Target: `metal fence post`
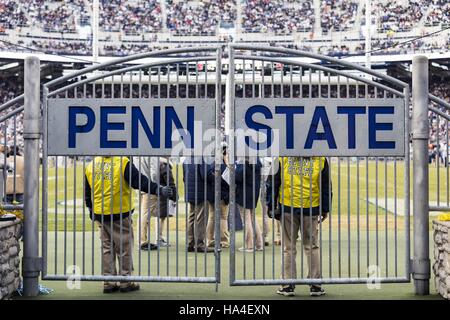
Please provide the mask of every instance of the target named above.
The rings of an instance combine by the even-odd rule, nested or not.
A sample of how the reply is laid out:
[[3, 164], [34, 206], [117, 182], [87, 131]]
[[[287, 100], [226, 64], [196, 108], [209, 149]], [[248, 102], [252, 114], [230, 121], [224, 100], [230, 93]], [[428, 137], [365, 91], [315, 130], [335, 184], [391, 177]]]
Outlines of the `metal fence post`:
[[415, 293], [419, 295], [429, 295], [429, 289], [430, 270], [429, 247], [429, 206], [428, 153], [429, 126], [428, 117], [428, 58], [424, 56], [416, 56], [413, 58], [412, 73], [412, 100], [413, 105], [412, 114], [412, 126], [411, 130], [412, 134], [413, 156], [413, 203], [414, 225], [414, 257], [412, 263], [412, 270], [415, 289]]
[[39, 213], [39, 168], [40, 110], [40, 60], [36, 57], [28, 57], [25, 59], [24, 98], [24, 150], [25, 166], [24, 171], [25, 175], [24, 204], [24, 243], [23, 266], [22, 274], [23, 278], [24, 296], [38, 296], [38, 277], [41, 270], [41, 260], [39, 257], [39, 223], [38, 219]]

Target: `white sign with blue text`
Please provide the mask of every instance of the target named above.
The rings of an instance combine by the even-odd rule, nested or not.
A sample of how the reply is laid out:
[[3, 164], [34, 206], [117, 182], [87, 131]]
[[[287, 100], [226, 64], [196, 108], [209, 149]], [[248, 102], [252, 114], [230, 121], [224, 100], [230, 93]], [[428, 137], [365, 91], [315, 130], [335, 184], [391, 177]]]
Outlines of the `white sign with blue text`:
[[405, 150], [405, 105], [403, 98], [366, 99], [325, 99], [321, 98], [299, 99], [285, 99], [281, 98], [271, 99], [235, 99], [235, 110], [236, 150], [238, 156], [251, 153], [257, 150], [258, 154], [289, 156], [404, 156]]
[[[194, 155], [202, 155], [207, 145], [211, 145], [215, 131], [215, 99], [48, 99], [48, 155], [143, 155], [148, 156], [155, 155], [166, 156], [173, 155], [178, 152], [186, 154], [186, 149]], [[210, 137], [205, 137], [205, 132], [210, 132]]]

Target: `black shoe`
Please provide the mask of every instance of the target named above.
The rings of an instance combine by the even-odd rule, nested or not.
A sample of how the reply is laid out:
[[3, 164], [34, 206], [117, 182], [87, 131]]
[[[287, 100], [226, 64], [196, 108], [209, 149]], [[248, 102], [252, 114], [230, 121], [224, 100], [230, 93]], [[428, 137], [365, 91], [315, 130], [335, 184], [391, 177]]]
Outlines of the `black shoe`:
[[124, 293], [129, 292], [140, 290], [140, 288], [139, 284], [133, 283], [130, 284], [125, 287], [122, 287], [120, 288], [120, 292]]
[[326, 292], [325, 291], [321, 286], [314, 285], [310, 287], [310, 296], [320, 296], [325, 295]]
[[289, 286], [281, 287], [277, 290], [277, 294], [279, 294], [285, 296], [295, 296], [295, 287], [292, 285], [287, 285]]
[[111, 286], [105, 286], [103, 289], [103, 293], [106, 294], [107, 294], [119, 291], [119, 286], [115, 285]]
[[196, 248], [192, 246], [189, 246], [187, 250], [189, 252], [206, 253], [204, 252], [209, 253], [214, 252], [214, 248], [207, 247], [201, 246], [200, 246]]
[[264, 244], [264, 246], [268, 246], [271, 244], [267, 241], [265, 241]]
[[159, 247], [155, 244], [151, 243], [145, 243], [140, 246], [141, 250], [157, 250], [158, 248]]

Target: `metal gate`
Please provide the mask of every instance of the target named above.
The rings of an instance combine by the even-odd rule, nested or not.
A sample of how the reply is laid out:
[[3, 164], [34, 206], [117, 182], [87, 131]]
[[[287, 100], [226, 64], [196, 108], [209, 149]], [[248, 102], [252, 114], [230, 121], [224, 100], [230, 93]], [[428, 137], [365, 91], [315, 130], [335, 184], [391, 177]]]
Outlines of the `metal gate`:
[[[343, 103], [359, 101], [369, 103], [400, 101], [404, 115], [402, 155], [317, 153], [306, 154], [280, 153], [281, 157], [297, 156], [303, 169], [303, 163], [311, 164], [307, 157], [326, 157], [330, 171], [329, 190], [334, 195], [329, 201], [330, 212], [327, 219], [318, 226], [318, 245], [321, 277], [313, 279], [307, 276], [309, 266], [301, 249], [302, 239], [296, 243], [298, 275], [294, 278], [282, 277], [282, 270], [286, 262], [277, 233], [277, 220], [268, 217], [263, 186], [273, 178], [273, 156], [257, 152], [256, 156], [266, 163], [266, 170], [257, 173], [254, 165], [249, 175], [252, 182], [260, 174], [261, 185], [252, 184], [250, 193], [261, 193], [258, 202], [253, 195], [254, 213], [244, 220], [244, 231], [236, 230], [235, 215], [238, 209], [235, 165], [230, 166], [230, 285], [262, 285], [285, 284], [410, 282], [411, 272], [426, 277], [426, 269], [412, 268], [410, 260], [410, 90], [407, 84], [388, 76], [339, 59], [288, 49], [242, 45], [230, 45], [228, 55], [228, 71], [224, 113], [222, 94], [222, 48], [207, 47], [169, 50], [136, 55], [89, 67], [43, 85], [42, 186], [38, 185], [39, 166], [38, 159], [40, 133], [39, 87], [37, 59], [26, 59], [25, 94], [1, 106], [0, 111], [13, 107], [0, 121], [5, 138], [8, 122], [12, 122], [13, 132], [17, 129], [17, 119], [24, 117], [25, 177], [25, 199], [24, 210], [27, 214], [25, 235], [23, 268], [25, 295], [37, 295], [37, 276], [41, 270], [44, 280], [74, 279], [100, 281], [116, 280], [220, 283], [220, 242], [215, 240], [214, 253], [188, 252], [187, 231], [189, 206], [184, 200], [183, 194], [189, 181], [182, 181], [182, 158], [169, 153], [156, 154], [142, 150], [133, 153], [139, 158], [129, 160], [142, 172], [142, 159], [153, 158], [158, 166], [164, 157], [171, 156], [173, 177], [180, 198], [175, 202], [173, 217], [168, 216], [163, 232], [171, 247], [160, 247], [153, 251], [134, 250], [134, 276], [104, 276], [102, 270], [100, 234], [102, 229], [91, 219], [84, 203], [86, 182], [84, 176], [92, 156], [117, 156], [122, 159], [131, 153], [56, 152], [59, 138], [52, 136], [54, 144], [49, 145], [48, 118], [50, 108], [53, 112], [68, 101], [77, 104], [98, 100], [112, 104], [151, 100], [162, 101], [201, 99], [214, 101], [214, 125], [218, 130], [225, 114], [225, 133], [228, 137], [230, 163], [236, 163], [240, 156], [235, 131], [239, 104], [283, 99], [290, 103], [318, 99]], [[214, 145], [211, 155], [216, 161], [213, 167], [215, 203], [220, 203], [219, 179], [222, 133], [216, 129], [213, 139]], [[437, 177], [436, 206], [429, 204], [432, 211], [448, 209], [448, 165], [444, 174], [447, 179]], [[253, 226], [260, 225], [268, 245], [248, 251], [243, 239], [259, 241], [255, 233], [251, 238], [246, 235], [249, 222]], [[160, 211], [158, 207], [156, 217], [148, 218], [148, 239], [159, 239]], [[38, 246], [39, 239], [38, 202], [39, 190], [42, 194], [42, 262], [39, 257]], [[134, 220], [142, 220], [143, 214], [141, 195], [137, 193], [131, 196], [138, 200]], [[449, 118], [445, 111], [430, 107], [439, 125], [441, 116], [447, 128]], [[135, 221], [136, 243], [142, 239], [141, 224]], [[430, 100], [448, 110], [449, 104], [430, 95]], [[442, 172], [441, 163], [448, 164], [448, 149], [444, 162], [437, 159], [436, 172]], [[4, 210], [23, 209], [22, 204], [3, 205]], [[217, 222], [214, 226], [214, 239], [220, 239], [220, 226]], [[421, 251], [416, 240], [419, 249], [418, 264], [427, 257], [427, 251]], [[215, 206], [214, 221], [220, 221], [220, 208]], [[447, 188], [447, 195], [443, 201], [440, 190], [443, 185]], [[155, 180], [160, 182], [161, 172], [157, 171]], [[415, 229], [426, 239], [429, 235]], [[89, 141], [81, 141], [86, 146], [89, 151]], [[20, 143], [14, 140], [13, 149]], [[31, 108], [21, 107], [22, 102]], [[448, 146], [448, 129], [445, 138]]]
[[[302, 215], [300, 230], [309, 226], [309, 239], [297, 239], [295, 234], [289, 241], [283, 238], [284, 223], [289, 216], [293, 219], [293, 209], [283, 213], [279, 223], [274, 217], [268, 219], [266, 212], [273, 209], [266, 206], [264, 191], [265, 180], [274, 179], [274, 172], [259, 169], [257, 164], [243, 166], [244, 185], [248, 192], [256, 195], [260, 189], [257, 177], [261, 171], [261, 196], [258, 204], [252, 195], [252, 211], [245, 210], [244, 229], [241, 233], [235, 230], [234, 211], [238, 209], [244, 211], [241, 203], [237, 203], [236, 180], [238, 176], [235, 169], [231, 170], [230, 202], [232, 223], [232, 231], [230, 259], [230, 285], [319, 284], [338, 283], [410, 282], [410, 206], [409, 105], [409, 85], [396, 79], [345, 61], [315, 54], [280, 48], [232, 44], [229, 57], [231, 79], [228, 90], [230, 139], [230, 163], [246, 155], [242, 147], [237, 146], [239, 140], [234, 133], [243, 119], [239, 109], [242, 105], [263, 105], [277, 101], [283, 106], [305, 105], [305, 115], [308, 102], [314, 100], [335, 105], [355, 105], [347, 103], [358, 101], [364, 106], [401, 99], [400, 107], [404, 112], [404, 127], [402, 131], [404, 154], [394, 155], [365, 152], [358, 154], [329, 152], [307, 153], [297, 150], [287, 153], [279, 152], [280, 162], [290, 161], [288, 156], [298, 156], [302, 171], [305, 165], [313, 166], [307, 157], [326, 156], [330, 170], [329, 187], [333, 195], [329, 204], [330, 210], [328, 219], [318, 225], [318, 248], [319, 270], [313, 271], [316, 277], [308, 277], [308, 271], [313, 267], [307, 254], [303, 254], [302, 243], [311, 245], [314, 251], [312, 215]], [[288, 256], [286, 251], [298, 252], [297, 259]], [[289, 177], [282, 177], [282, 184], [292, 179], [292, 171]], [[262, 157], [258, 150], [252, 159]], [[253, 181], [253, 185], [249, 186], [245, 179]], [[282, 249], [291, 243], [292, 249]], [[257, 229], [261, 229], [262, 241]], [[269, 161], [272, 155], [265, 155]], [[272, 157], [272, 163], [279, 159]], [[341, 71], [345, 67], [351, 71]], [[283, 267], [286, 275], [282, 276]], [[272, 119], [271, 114], [265, 117]]]
[[[181, 159], [187, 155], [173, 153], [172, 123], [166, 124], [164, 148], [156, 152], [147, 147], [114, 151], [114, 146], [101, 150], [95, 149], [89, 136], [76, 138], [77, 148], [59, 148], [60, 142], [67, 133], [67, 124], [58, 120], [59, 113], [67, 106], [110, 106], [113, 114], [118, 114], [112, 109], [142, 106], [139, 116], [145, 114], [151, 106], [161, 114], [184, 100], [194, 104], [199, 101], [211, 107], [205, 111], [216, 127], [220, 126], [221, 94], [221, 49], [216, 47], [186, 48], [139, 54], [92, 66], [49, 82], [43, 86], [43, 114], [42, 199], [42, 249], [43, 263], [42, 278], [46, 280], [61, 280], [72, 279], [102, 281], [150, 281], [218, 283], [220, 279], [220, 251], [217, 244], [212, 254], [200, 249], [188, 252], [188, 227], [191, 209], [184, 199], [183, 176], [183, 164]], [[148, 189], [151, 189], [150, 180], [160, 185], [173, 185], [179, 196], [170, 200], [161, 196], [159, 189], [154, 196], [138, 192], [126, 194], [125, 180], [132, 186], [132, 166], [149, 178]], [[132, 207], [133, 200], [136, 204], [133, 216], [135, 235], [127, 231], [127, 218], [121, 215], [117, 222], [120, 226], [118, 235], [111, 232], [116, 222], [103, 212], [115, 212], [113, 206], [120, 206], [120, 212]], [[110, 194], [119, 192], [120, 203], [114, 204], [114, 197], [106, 198], [108, 178], [105, 174], [96, 176], [95, 169], [104, 172], [106, 165], [114, 172], [114, 163], [120, 163], [120, 172], [124, 173], [116, 190], [115, 182], [110, 183]], [[85, 203], [86, 198], [95, 199], [93, 181], [101, 176], [102, 199], [93, 204], [94, 216]], [[113, 270], [110, 265], [117, 263], [113, 253], [102, 257], [102, 253], [116, 251], [120, 270]], [[148, 136], [153, 125], [150, 121], [145, 129], [141, 116], [139, 124]], [[141, 174], [135, 189], [145, 188]], [[201, 223], [206, 227], [208, 212], [206, 207]], [[132, 247], [132, 260], [128, 260], [126, 252]], [[220, 146], [220, 136], [212, 136], [213, 140]], [[123, 171], [128, 160], [129, 178]], [[91, 179], [85, 172], [89, 169], [94, 172]], [[87, 185], [92, 186], [91, 195], [86, 193]], [[95, 213], [96, 207], [101, 207], [101, 214]], [[104, 140], [110, 141], [115, 139], [111, 135]], [[209, 212], [210, 219], [217, 213]], [[90, 122], [81, 118], [81, 123]], [[118, 243], [119, 249], [113, 246]]]

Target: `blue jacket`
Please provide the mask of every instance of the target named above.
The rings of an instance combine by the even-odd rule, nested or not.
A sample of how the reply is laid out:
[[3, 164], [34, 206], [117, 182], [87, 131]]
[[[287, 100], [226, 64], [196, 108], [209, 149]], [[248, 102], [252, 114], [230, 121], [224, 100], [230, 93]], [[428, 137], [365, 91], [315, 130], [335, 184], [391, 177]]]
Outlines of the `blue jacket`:
[[200, 174], [202, 165], [201, 164], [189, 163], [189, 159], [185, 159], [187, 160], [183, 165], [183, 175], [184, 187], [185, 201], [192, 204], [199, 204], [205, 202], [205, 182], [202, 175]]
[[[261, 173], [262, 165], [258, 158], [257, 164], [250, 164], [247, 162], [244, 164], [240, 164], [236, 165], [235, 175], [236, 191], [236, 203], [241, 206], [247, 209], [252, 209], [256, 208], [259, 199], [261, 179]], [[244, 177], [244, 166], [245, 168], [245, 180]]]
[[[208, 165], [204, 163], [201, 167], [200, 172], [202, 179], [207, 181], [207, 189], [206, 193], [207, 195], [207, 199], [210, 203], [214, 203], [215, 197], [215, 190], [214, 186], [215, 182], [215, 178], [214, 174], [215, 168], [215, 162]], [[227, 205], [229, 202], [229, 186], [227, 182], [221, 178], [221, 195], [220, 199], [223, 200]], [[220, 172], [222, 175], [226, 168], [226, 164], [221, 164]]]

